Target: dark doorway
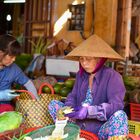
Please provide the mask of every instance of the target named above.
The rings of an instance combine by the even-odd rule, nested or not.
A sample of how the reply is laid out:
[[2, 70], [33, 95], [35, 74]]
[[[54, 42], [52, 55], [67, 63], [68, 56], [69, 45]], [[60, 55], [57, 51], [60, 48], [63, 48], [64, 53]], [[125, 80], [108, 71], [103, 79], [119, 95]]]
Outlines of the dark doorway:
[[4, 1], [0, 0], [0, 34], [8, 33], [12, 34], [16, 36], [18, 36], [17, 31], [18, 29], [16, 28], [20, 27], [18, 25], [22, 16], [24, 13], [24, 4], [22, 3], [23, 4], [19, 3], [4, 3], [2, 2]]
[[[6, 4], [2, 2], [4, 1], [0, 1], [0, 34], [7, 33], [5, 32], [10, 32], [12, 29], [12, 22], [13, 8], [13, 4]], [[9, 17], [9, 21], [5, 18], [8, 16]], [[10, 19], [9, 15], [10, 17], [11, 15], [11, 21]]]

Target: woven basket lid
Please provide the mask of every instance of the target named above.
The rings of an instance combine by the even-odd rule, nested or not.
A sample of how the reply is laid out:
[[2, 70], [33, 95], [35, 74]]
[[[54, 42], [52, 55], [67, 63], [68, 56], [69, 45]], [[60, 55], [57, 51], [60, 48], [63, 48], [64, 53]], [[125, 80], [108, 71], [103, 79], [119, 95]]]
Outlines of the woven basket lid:
[[113, 60], [123, 60], [123, 59], [117, 52], [113, 50], [113, 48], [102, 39], [96, 35], [95, 34], [89, 37], [89, 38], [85, 40], [75, 48], [67, 55], [65, 57], [66, 59], [75, 60], [79, 60], [80, 55], [81, 56], [85, 56], [98, 57], [98, 58], [102, 57], [107, 58]]

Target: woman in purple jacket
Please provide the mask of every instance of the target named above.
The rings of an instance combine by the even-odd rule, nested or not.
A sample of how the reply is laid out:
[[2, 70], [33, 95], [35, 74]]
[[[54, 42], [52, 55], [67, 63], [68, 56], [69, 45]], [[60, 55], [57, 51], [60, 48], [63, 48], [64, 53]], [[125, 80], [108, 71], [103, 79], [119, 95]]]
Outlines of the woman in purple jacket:
[[55, 119], [55, 115], [57, 111], [60, 107], [67, 106], [74, 108], [73, 112], [66, 115], [68, 117], [76, 121], [80, 128], [94, 133], [94, 134], [98, 135], [100, 139], [108, 139], [109, 137], [123, 135], [128, 135], [128, 130], [127, 117], [123, 110], [124, 106], [123, 100], [125, 95], [125, 91], [126, 91], [124, 86], [123, 81], [119, 73], [114, 70], [103, 65], [107, 59], [120, 60], [123, 58], [118, 54], [106, 43], [100, 38], [96, 35], [93, 35], [84, 41], [65, 57], [68, 59], [79, 60], [81, 68], [80, 69], [76, 76], [76, 79], [74, 87], [72, 91], [68, 96], [66, 100], [65, 105], [58, 101], [52, 101], [49, 106], [51, 116]]

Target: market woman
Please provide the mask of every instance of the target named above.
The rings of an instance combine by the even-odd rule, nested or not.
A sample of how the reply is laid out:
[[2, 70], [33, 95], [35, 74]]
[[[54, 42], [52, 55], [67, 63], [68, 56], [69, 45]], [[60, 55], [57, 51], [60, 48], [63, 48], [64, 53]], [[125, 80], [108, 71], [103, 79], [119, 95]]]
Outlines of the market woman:
[[123, 110], [124, 106], [123, 100], [125, 95], [125, 89], [122, 78], [121, 78], [120, 74], [111, 68], [104, 66], [104, 64], [107, 59], [116, 60], [122, 60], [122, 57], [118, 54], [104, 41], [96, 35], [93, 35], [84, 41], [66, 56], [67, 59], [75, 60], [79, 60], [80, 64], [80, 69], [76, 76], [76, 79], [74, 87], [72, 91], [68, 96], [66, 100], [65, 104], [58, 101], [52, 101], [49, 106], [49, 110], [52, 117], [55, 119], [55, 114], [60, 108], [63, 109], [63, 106], [69, 106], [75, 109], [73, 112], [66, 115], [68, 117], [76, 121], [80, 128], [94, 133], [94, 134], [98, 135], [100, 139], [107, 139], [113, 136], [123, 135], [127, 135], [128, 131], [127, 116]]
[[17, 83], [24, 86], [26, 89], [34, 94], [37, 99], [38, 97], [36, 89], [31, 81], [22, 71], [14, 62], [16, 58], [16, 56], [20, 54], [21, 50], [21, 46], [20, 45], [14, 37], [10, 35], [1, 35], [0, 38], [0, 113], [5, 111], [9, 111], [13, 110], [13, 108], [10, 103], [11, 100], [17, 96], [19, 95], [17, 94], [11, 94], [16, 91], [11, 90], [11, 86], [13, 83]]

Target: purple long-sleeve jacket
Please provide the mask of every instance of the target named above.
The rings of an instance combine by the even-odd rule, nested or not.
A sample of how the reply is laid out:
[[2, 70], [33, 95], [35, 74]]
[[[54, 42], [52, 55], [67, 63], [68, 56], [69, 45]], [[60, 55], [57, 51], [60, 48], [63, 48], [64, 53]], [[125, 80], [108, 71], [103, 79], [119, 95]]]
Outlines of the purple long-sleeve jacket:
[[[93, 84], [91, 93], [93, 97], [93, 103], [92, 105], [88, 107], [88, 114], [86, 119], [82, 120], [76, 120], [76, 122], [81, 128], [82, 129], [98, 134], [98, 132], [100, 128], [108, 119], [112, 114], [119, 110], [122, 110], [124, 106], [123, 100], [125, 95], [125, 87], [122, 79], [120, 74], [111, 68], [110, 68], [103, 66], [95, 75], [94, 79], [93, 80]], [[85, 100], [88, 87], [88, 81], [89, 81], [88, 77], [88, 73], [84, 72], [81, 76], [79, 72], [78, 72], [76, 76], [76, 79], [74, 87], [71, 93], [69, 94], [65, 103], [65, 105], [73, 107], [80, 106], [81, 106], [81, 103]]]

